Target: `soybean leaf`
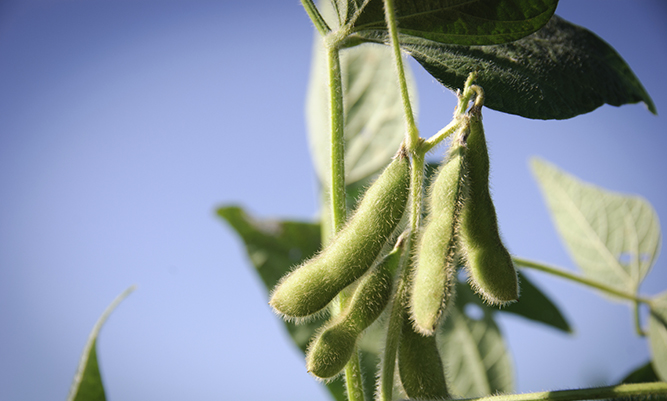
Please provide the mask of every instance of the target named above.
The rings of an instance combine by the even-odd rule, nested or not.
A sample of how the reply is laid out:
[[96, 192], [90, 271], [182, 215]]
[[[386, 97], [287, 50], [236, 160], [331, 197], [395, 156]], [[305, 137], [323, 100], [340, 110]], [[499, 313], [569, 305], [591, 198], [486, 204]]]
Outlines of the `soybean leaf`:
[[559, 233], [574, 260], [587, 276], [619, 290], [634, 294], [654, 263], [659, 253], [661, 233], [657, 214], [649, 203], [641, 197], [614, 193], [584, 182], [560, 170], [552, 164], [534, 158], [531, 164]]
[[[399, 30], [403, 35], [448, 44], [473, 45], [483, 45], [503, 43], [518, 39], [530, 34], [543, 26], [553, 14], [557, 6], [558, 0], [441, 0], [423, 1], [417, 0], [399, 0], [394, 3]], [[362, 38], [377, 38], [386, 36], [386, 27], [382, 0], [370, 0], [351, 25], [352, 31]], [[364, 2], [350, 0], [348, 8], [358, 10]]]
[[[289, 221], [265, 220], [258, 220], [248, 215], [242, 208], [234, 206], [228, 206], [217, 209], [217, 214], [225, 220], [243, 240], [250, 260], [266, 287], [268, 295], [280, 278], [294, 266], [311, 257], [319, 250], [321, 241], [319, 224]], [[305, 353], [309, 341], [315, 332], [324, 322], [324, 318], [320, 318], [298, 325], [287, 322], [283, 322], [296, 345]], [[345, 401], [344, 389], [341, 381], [335, 381], [325, 384], [336, 400]]]
[[534, 119], [565, 119], [589, 112], [606, 103], [615, 106], [631, 103], [644, 102], [652, 113], [656, 113], [655, 105], [641, 83], [623, 59], [611, 46], [594, 34], [559, 17], [554, 16], [543, 28], [529, 36], [514, 42], [493, 46], [453, 46], [403, 35], [400, 39], [403, 48], [443, 85], [453, 90], [462, 88], [470, 72], [478, 71], [476, 82], [485, 89], [485, 106], [499, 111]]
[[565, 332], [571, 333], [572, 329], [567, 321], [558, 308], [541, 290], [528, 280], [528, 278], [519, 271], [520, 295], [519, 300], [499, 310], [501, 312], [515, 314], [536, 322], [542, 323]]
[[659, 378], [663, 381], [667, 381], [667, 292], [664, 292], [653, 299], [651, 303], [651, 312], [649, 320], [649, 333], [650, 345], [652, 353], [653, 367]]
[[447, 317], [438, 335], [441, 352], [446, 365], [452, 393], [464, 397], [475, 397], [493, 394], [498, 392], [505, 393], [512, 392], [514, 387], [513, 366], [501, 333], [493, 318], [493, 314], [490, 308], [479, 308], [481, 316], [469, 317], [466, 311], [469, 305], [477, 305], [477, 297], [466, 284], [459, 283], [456, 293], [456, 304]]
[[[346, 181], [349, 185], [372, 175], [388, 164], [397, 151], [405, 133], [405, 123], [399, 88], [391, 83], [396, 81], [391, 50], [385, 46], [366, 44], [341, 51], [341, 64], [344, 96], [345, 126], [345, 155]], [[328, 70], [322, 46], [316, 41], [313, 52], [313, 57], [307, 102], [308, 135], [314, 164], [320, 181], [324, 185], [330, 181], [330, 128], [328, 78]], [[412, 103], [416, 112], [416, 91], [410, 71], [406, 68]]]
[[97, 321], [92, 330], [85, 346], [76, 371], [68, 396], [67, 401], [105, 401], [106, 397], [101, 375], [99, 369], [96, 347], [97, 338], [100, 330], [111, 313], [135, 288], [135, 286], [131, 286], [122, 293], [110, 304]]
[[637, 368], [631, 372], [623, 379], [622, 378], [621, 384], [636, 383], [644, 383], [651, 382], [660, 381], [654, 369], [651, 360], [645, 364]]

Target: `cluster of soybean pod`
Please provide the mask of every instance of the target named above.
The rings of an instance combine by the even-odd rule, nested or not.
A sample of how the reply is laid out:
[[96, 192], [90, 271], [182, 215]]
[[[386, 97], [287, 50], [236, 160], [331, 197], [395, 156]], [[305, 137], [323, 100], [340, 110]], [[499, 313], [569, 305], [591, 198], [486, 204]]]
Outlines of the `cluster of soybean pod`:
[[481, 113], [484, 92], [469, 79], [463, 93], [475, 93], [475, 103], [466, 111], [469, 96], [459, 95], [459, 104], [454, 119], [456, 126], [444, 161], [427, 191], [425, 218], [413, 240], [401, 222], [410, 198], [411, 167], [408, 154], [403, 144], [388, 166], [368, 189], [346, 225], [321, 252], [283, 277], [271, 294], [270, 304], [283, 318], [297, 323], [326, 312], [338, 294], [345, 289], [351, 297], [314, 336], [308, 348], [306, 358], [307, 370], [317, 378], [328, 380], [338, 376], [353, 355], [360, 335], [391, 305], [388, 330], [399, 330], [397, 350], [389, 356], [386, 351], [379, 369], [391, 369], [391, 383], [379, 384], [378, 391], [393, 387], [393, 369], [397, 358], [400, 387], [410, 399], [450, 399], [435, 335], [453, 302], [457, 271], [461, 266], [466, 270], [470, 286], [490, 305], [502, 305], [517, 300], [519, 295], [517, 274], [510, 255], [500, 239], [495, 210], [489, 191], [489, 161]]

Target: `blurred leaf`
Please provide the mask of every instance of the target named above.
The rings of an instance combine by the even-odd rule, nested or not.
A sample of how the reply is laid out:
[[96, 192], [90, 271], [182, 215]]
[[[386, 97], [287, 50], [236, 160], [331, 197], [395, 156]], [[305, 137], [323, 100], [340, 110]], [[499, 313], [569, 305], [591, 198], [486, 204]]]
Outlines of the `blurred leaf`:
[[[390, 84], [397, 81], [391, 50], [385, 46], [367, 44], [341, 51], [341, 63], [346, 124], [345, 129], [345, 147], [346, 183], [350, 184], [371, 176], [387, 165], [396, 152], [404, 137], [405, 127], [403, 110], [398, 85]], [[320, 181], [324, 185], [329, 182], [330, 160], [330, 125], [327, 63], [319, 40], [315, 40], [307, 104], [307, 114], [309, 141], [314, 164]], [[414, 111], [416, 112], [416, 91], [410, 71], [406, 64], [406, 71]]]
[[548, 205], [555, 224], [571, 255], [577, 264], [588, 277], [623, 291], [634, 294], [654, 263], [658, 255], [661, 235], [657, 214], [649, 203], [643, 198], [615, 193], [583, 182], [544, 161], [534, 159], [531, 164]]
[[649, 320], [649, 337], [652, 354], [653, 366], [658, 377], [663, 381], [667, 381], [667, 292], [664, 292], [651, 300], [651, 312]]
[[[530, 34], [543, 26], [553, 14], [557, 5], [557, 0], [436, 0], [429, 1], [410, 0], [396, 0], [395, 5], [398, 26], [402, 35], [448, 44], [471, 45], [485, 45], [503, 43], [515, 40]], [[352, 30], [360, 37], [378, 38], [386, 36], [386, 28], [383, 5], [383, 0], [370, 0], [352, 26]], [[364, 2], [349, 0], [348, 15], [351, 9], [356, 11]]]
[[107, 307], [94, 326], [90, 334], [79, 362], [70, 390], [67, 401], [105, 401], [106, 397], [101, 375], [99, 369], [96, 347], [97, 338], [100, 330], [109, 316], [113, 311], [130, 293], [134, 291], [135, 286], [131, 286], [122, 293]]
[[660, 381], [656, 374], [651, 361], [650, 361], [645, 364], [637, 368], [627, 375], [621, 382], [621, 384], [636, 383], [644, 383], [651, 382]]
[[[514, 388], [513, 366], [506, 345], [498, 328], [493, 318], [493, 314], [490, 308], [479, 308], [478, 298], [469, 288], [467, 284], [459, 283], [456, 292], [456, 304], [450, 311], [439, 333], [439, 345], [448, 375], [451, 394], [464, 397], [476, 397], [498, 393], [511, 393]], [[469, 305], [476, 306], [480, 316], [469, 317]]]
[[[268, 295], [280, 278], [294, 266], [299, 264], [312, 256], [319, 250], [321, 241], [319, 224], [301, 222], [253, 219], [242, 208], [234, 206], [218, 208], [217, 213], [232, 227], [245, 243], [246, 250], [251, 261], [266, 287]], [[294, 342], [304, 353], [310, 340], [315, 332], [325, 321], [324, 316], [306, 323], [297, 325], [287, 322], [283, 322]], [[346, 401], [342, 381], [335, 381], [325, 384], [336, 400]]]
[[462, 88], [470, 72], [478, 71], [476, 83], [485, 89], [485, 106], [503, 112], [535, 119], [565, 119], [589, 112], [606, 103], [615, 106], [631, 103], [644, 102], [652, 113], [656, 113], [655, 105], [638, 79], [626, 63], [611, 46], [590, 31], [554, 16], [544, 28], [527, 37], [514, 42], [493, 46], [458, 46], [446, 45], [419, 38], [404, 36], [400, 38], [403, 49], [416, 59], [426, 70], [445, 86], [453, 90]]
[[515, 314], [537, 322], [542, 323], [565, 332], [571, 333], [572, 329], [556, 305], [538, 288], [534, 284], [530, 282], [526, 276], [519, 272], [520, 293], [520, 297], [518, 301], [500, 309], [500, 312]]

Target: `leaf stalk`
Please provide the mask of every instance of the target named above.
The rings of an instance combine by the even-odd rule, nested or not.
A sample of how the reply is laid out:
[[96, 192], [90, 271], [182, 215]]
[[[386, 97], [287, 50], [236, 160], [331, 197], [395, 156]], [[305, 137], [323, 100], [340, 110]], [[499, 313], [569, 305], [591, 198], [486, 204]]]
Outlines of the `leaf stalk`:
[[456, 401], [573, 401], [584, 400], [607, 399], [615, 399], [623, 397], [667, 395], [667, 383], [661, 382], [647, 383], [624, 384], [613, 386], [580, 389], [539, 392], [523, 394], [501, 395], [463, 399]]

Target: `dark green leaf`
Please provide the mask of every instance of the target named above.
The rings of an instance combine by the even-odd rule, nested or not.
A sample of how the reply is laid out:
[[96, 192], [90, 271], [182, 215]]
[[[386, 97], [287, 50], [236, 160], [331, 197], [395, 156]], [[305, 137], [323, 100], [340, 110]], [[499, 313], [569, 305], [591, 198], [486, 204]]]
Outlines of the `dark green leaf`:
[[[555, 11], [558, 0], [433, 0], [429, 1], [415, 0], [395, 0], [395, 7], [399, 30], [404, 35], [446, 44], [473, 45], [484, 45], [504, 43], [524, 37], [544, 26]], [[370, 0], [358, 17], [352, 24], [352, 29], [359, 37], [375, 39], [386, 37], [386, 28], [383, 5], [383, 0]], [[350, 0], [347, 7], [359, 8], [359, 1]]]
[[445, 86], [453, 90], [462, 88], [470, 72], [478, 71], [476, 83], [485, 89], [485, 106], [499, 111], [535, 119], [565, 119], [589, 112], [606, 103], [615, 106], [631, 103], [644, 102], [652, 113], [656, 113], [655, 105], [642, 85], [626, 63], [613, 48], [590, 31], [554, 16], [544, 28], [529, 36], [514, 42], [493, 46], [453, 46], [408, 36], [401, 36], [401, 46], [410, 54], [432, 75]]
[[[319, 224], [301, 222], [253, 219], [242, 208], [233, 206], [219, 208], [217, 212], [236, 232], [240, 236], [244, 243], [251, 262], [264, 283], [268, 294], [282, 276], [288, 272], [290, 268], [313, 256], [320, 248], [321, 238]], [[304, 353], [309, 342], [315, 332], [324, 322], [324, 318], [319, 318], [300, 325], [284, 322], [285, 326], [295, 343]], [[345, 401], [344, 387], [340, 381], [335, 381], [325, 384], [336, 400]]]
[[627, 375], [621, 382], [622, 384], [635, 383], [644, 383], [651, 382], [660, 381], [652, 365], [651, 360], [645, 364], [637, 368]]
[[653, 366], [659, 378], [663, 381], [667, 381], [667, 292], [664, 292], [651, 300], [651, 313], [649, 319], [649, 332], [648, 332], [652, 354]]
[[99, 369], [96, 346], [97, 338], [100, 330], [109, 316], [122, 300], [126, 298], [136, 287], [131, 286], [116, 298], [107, 308], [100, 317], [94, 326], [90, 334], [79, 362], [70, 390], [67, 401], [105, 401], [106, 397], [101, 375]]
[[531, 164], [548, 205], [555, 224], [571, 255], [586, 276], [625, 292], [634, 294], [656, 260], [660, 247], [661, 231], [657, 215], [651, 204], [641, 197], [615, 193], [586, 183], [560, 170], [552, 164], [534, 158]]
[[502, 312], [516, 314], [531, 320], [542, 323], [563, 331], [570, 333], [572, 332], [570, 326], [558, 308], [542, 291], [529, 281], [527, 277], [519, 272], [520, 293], [520, 297], [518, 301], [499, 310]]

